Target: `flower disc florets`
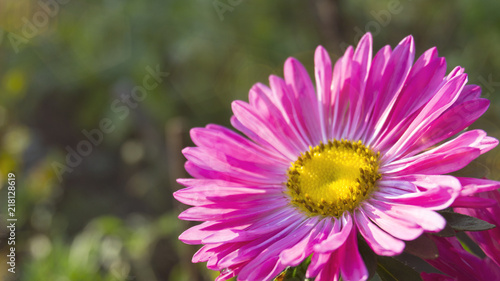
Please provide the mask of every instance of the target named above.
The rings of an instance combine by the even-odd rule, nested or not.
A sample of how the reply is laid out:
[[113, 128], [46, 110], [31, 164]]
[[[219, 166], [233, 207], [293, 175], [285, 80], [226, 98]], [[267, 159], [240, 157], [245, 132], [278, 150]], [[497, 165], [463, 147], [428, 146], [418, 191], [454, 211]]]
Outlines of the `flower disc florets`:
[[328, 216], [339, 217], [346, 211], [351, 211], [369, 196], [376, 189], [376, 181], [382, 177], [378, 172], [379, 162], [379, 153], [375, 153], [360, 141], [356, 142], [345, 140], [333, 140], [325, 144], [321, 143], [303, 154], [292, 164], [288, 171], [287, 192], [291, 199], [291, 204], [304, 211], [311, 216]]

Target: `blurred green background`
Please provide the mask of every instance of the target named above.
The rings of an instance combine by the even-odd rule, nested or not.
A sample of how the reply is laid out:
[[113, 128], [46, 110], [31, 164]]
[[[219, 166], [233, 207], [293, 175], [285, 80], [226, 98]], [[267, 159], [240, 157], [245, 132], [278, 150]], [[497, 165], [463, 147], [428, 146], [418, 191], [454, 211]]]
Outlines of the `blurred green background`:
[[[0, 280], [52, 280], [56, 281], [95, 280], [118, 281], [213, 280], [217, 273], [206, 270], [204, 264], [191, 264], [189, 260], [198, 247], [181, 244], [176, 237], [191, 224], [179, 221], [176, 216], [187, 207], [173, 200], [172, 192], [180, 188], [174, 179], [184, 177], [182, 147], [192, 145], [188, 135], [189, 128], [214, 123], [229, 126], [230, 104], [233, 99], [247, 100], [248, 89], [256, 82], [266, 83], [270, 74], [282, 75], [282, 65], [288, 56], [300, 59], [312, 74], [314, 49], [320, 44], [326, 47], [335, 61], [346, 46], [355, 44], [365, 30], [373, 33], [375, 50], [387, 44], [394, 46], [408, 34], [414, 34], [418, 56], [431, 46], [437, 46], [440, 55], [446, 57], [449, 71], [458, 64], [466, 68], [470, 82], [482, 85], [484, 97], [491, 99], [490, 110], [472, 126], [486, 130], [488, 134], [500, 139], [500, 16], [500, 2], [496, 0], [472, 1], [393, 0], [387, 1], [282, 0], [278, 1], [210, 0], [186, 1], [160, 0], [150, 1], [0, 0], [0, 181]], [[16, 274], [7, 273], [6, 185], [8, 171], [16, 174]], [[500, 180], [500, 149], [496, 148], [464, 169], [463, 174]]]

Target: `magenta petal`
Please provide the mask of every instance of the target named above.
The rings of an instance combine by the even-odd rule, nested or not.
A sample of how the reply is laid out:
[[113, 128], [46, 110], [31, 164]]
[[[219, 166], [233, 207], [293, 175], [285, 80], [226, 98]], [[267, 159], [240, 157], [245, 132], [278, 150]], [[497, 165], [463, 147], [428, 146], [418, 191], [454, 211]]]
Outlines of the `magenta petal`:
[[384, 153], [383, 159], [392, 159], [405, 152], [421, 135], [424, 128], [438, 117], [456, 101], [460, 92], [467, 81], [467, 76], [463, 74], [452, 79], [443, 85], [439, 91], [435, 95], [423, 108], [412, 122], [398, 141], [388, 151]]
[[179, 236], [179, 240], [180, 240], [187, 244], [200, 244], [202, 239], [212, 233], [212, 231], [207, 231], [203, 229], [208, 226], [215, 224], [212, 222], [204, 222], [204, 223], [194, 226], [186, 230]]
[[333, 78], [331, 87], [333, 99], [332, 121], [333, 127], [332, 134], [329, 139], [335, 138], [336, 139], [340, 139], [347, 123], [346, 116], [349, 104], [349, 99], [347, 98], [349, 94], [349, 88], [350, 84], [347, 82], [350, 80], [352, 63], [353, 49], [350, 45], [343, 56], [335, 63], [333, 71]]
[[328, 140], [328, 136], [332, 135], [331, 134], [331, 129], [332, 125], [329, 116], [331, 116], [332, 100], [331, 86], [332, 78], [332, 65], [330, 57], [327, 52], [322, 46], [318, 46], [315, 52], [314, 60], [315, 64], [315, 75], [318, 100], [320, 104], [319, 111], [320, 109], [320, 129], [322, 133], [322, 140], [325, 144]]
[[331, 252], [337, 249], [344, 243], [352, 229], [353, 223], [351, 215], [346, 213], [340, 218], [335, 220], [334, 226], [328, 235], [328, 238], [322, 241], [321, 243], [314, 245], [314, 251], [318, 253], [324, 253]]
[[377, 121], [373, 126], [373, 131], [371, 132], [372, 138], [367, 142], [372, 143], [375, 138], [379, 136], [396, 101], [400, 93], [400, 91], [409, 73], [414, 59], [415, 49], [412, 35], [408, 36], [399, 43], [392, 53], [383, 75], [381, 83], [380, 95], [375, 104], [372, 120]]
[[486, 198], [482, 198], [471, 196], [461, 196], [456, 199], [451, 205], [451, 207], [468, 208], [487, 208], [493, 206], [498, 203], [497, 202], [497, 201], [492, 199]]
[[[485, 132], [481, 130], [473, 130], [464, 133], [457, 137], [435, 148], [412, 157], [407, 157], [384, 166], [380, 171], [392, 174], [411, 174], [415, 173], [424, 174], [442, 174], [458, 170], [462, 168], [481, 154], [495, 147], [499, 142], [495, 139], [487, 136]], [[439, 167], [433, 168], [434, 165]]]
[[423, 229], [417, 225], [417, 224], [392, 217], [386, 214], [382, 211], [378, 209], [367, 203], [365, 203], [362, 208], [363, 213], [370, 219], [378, 226], [383, 230], [389, 233], [396, 238], [404, 240], [413, 240], [420, 236], [423, 232]]
[[349, 91], [349, 98], [350, 104], [349, 109], [348, 120], [345, 131], [345, 138], [352, 139], [357, 139], [362, 131], [357, 129], [361, 126], [360, 121], [364, 119], [363, 104], [365, 101], [364, 97], [366, 94], [365, 90], [369, 72], [370, 71], [372, 56], [372, 37], [370, 33], [366, 33], [361, 39], [353, 55], [352, 66], [352, 72]]
[[351, 232], [346, 242], [341, 249], [342, 256], [342, 261], [340, 267], [341, 272], [343, 280], [348, 281], [363, 281], [368, 279], [368, 271], [360, 254], [359, 255], [357, 238], [355, 228]]
[[446, 220], [442, 216], [435, 212], [421, 207], [415, 206], [405, 205], [390, 203], [386, 203], [375, 200], [370, 200], [370, 204], [379, 209], [388, 215], [406, 221], [417, 224], [425, 230], [431, 232], [439, 232], [444, 228], [446, 224]]
[[450, 206], [459, 194], [460, 190], [460, 184], [458, 180], [451, 176], [433, 176], [413, 175], [414, 180], [412, 182], [422, 190], [420, 192], [410, 193], [393, 196], [375, 196], [375, 198], [381, 201], [407, 205], [411, 205], [423, 207], [432, 210], [441, 210]]
[[305, 151], [308, 147], [308, 143], [301, 134], [298, 133], [295, 126], [291, 126], [275, 102], [273, 102], [273, 91], [266, 86], [258, 83], [252, 87], [249, 93], [249, 99], [250, 103], [268, 124], [272, 124], [276, 132], [285, 137], [290, 144], [294, 147], [296, 151]]
[[[316, 277], [315, 281], [324, 280], [331, 280], [332, 276], [336, 274], [338, 279], [339, 271], [339, 263], [335, 261], [334, 262], [330, 262], [331, 258], [335, 260], [337, 255], [339, 251], [335, 251], [331, 253], [320, 254], [322, 253], [314, 253], [311, 259], [311, 262], [307, 269], [306, 274], [306, 278], [311, 278]], [[319, 275], [323, 269], [327, 270], [321, 275], [326, 277], [321, 278]], [[327, 267], [327, 263], [331, 263]]]
[[362, 111], [366, 116], [363, 121], [362, 127], [364, 134], [359, 138], [365, 141], [370, 138], [373, 131], [366, 128], [373, 127], [373, 125], [377, 118], [371, 118], [372, 111], [375, 105], [379, 102], [378, 99], [380, 93], [382, 78], [390, 58], [392, 52], [390, 46], [385, 46], [379, 50], [373, 59], [368, 79], [367, 80], [365, 91], [364, 102], [362, 103], [363, 107]]
[[206, 128], [195, 128], [191, 129], [190, 134], [191, 138], [196, 145], [200, 147], [204, 147], [226, 151], [226, 155], [229, 148], [230, 149], [239, 152], [238, 154], [245, 158], [252, 154], [258, 155], [262, 157], [262, 159], [258, 159], [254, 156], [252, 159], [258, 162], [269, 163], [286, 168], [289, 162], [279, 154], [274, 151], [265, 149], [259, 146], [253, 142], [236, 133], [231, 130], [221, 126], [211, 124], [206, 126]]
[[480, 150], [475, 148], [468, 147], [464, 147], [453, 150], [453, 152], [434, 153], [432, 154], [418, 155], [416, 159], [411, 162], [400, 164], [394, 164], [385, 168], [387, 174], [395, 176], [399, 175], [414, 174], [443, 174], [459, 170], [469, 164], [473, 160], [477, 158], [480, 154]]
[[[430, 100], [437, 90], [443, 79], [446, 69], [446, 62], [444, 58], [437, 58], [437, 49], [433, 48], [423, 54], [416, 62], [412, 68], [391, 113], [391, 116], [386, 125], [386, 130], [389, 131], [395, 127], [399, 123], [407, 123], [407, 118], [411, 115], [416, 112], [426, 103]], [[383, 137], [379, 141], [383, 140], [388, 141], [394, 137], [387, 138]]]
[[241, 271], [239, 277], [244, 280], [270, 280], [283, 270], [287, 265], [282, 263], [279, 257], [281, 252], [286, 249], [295, 244], [303, 238], [317, 223], [317, 219], [311, 219], [301, 225], [297, 228], [293, 230], [293, 235], [288, 235], [282, 239], [278, 240], [270, 247], [266, 249], [248, 263]]
[[325, 230], [331, 227], [331, 223], [328, 219], [324, 219], [317, 223], [305, 238], [290, 248], [285, 250], [281, 252], [280, 257], [281, 262], [289, 266], [296, 266], [300, 264], [306, 257], [310, 255], [312, 251], [313, 245], [325, 239], [328, 233]]
[[270, 212], [275, 211], [283, 207], [287, 204], [285, 201], [270, 205], [271, 201], [272, 202], [276, 203], [274, 199], [272, 200], [268, 200], [266, 204], [262, 204], [263, 202], [260, 203], [261, 205], [253, 203], [258, 207], [250, 207], [242, 209], [233, 208], [223, 209], [225, 208], [220, 208], [217, 204], [213, 206], [208, 205], [190, 208], [182, 212], [178, 217], [183, 220], [198, 221], [213, 221], [217, 220], [244, 219], [248, 219], [255, 216], [263, 216]]
[[500, 182], [486, 179], [481, 179], [461, 177], [456, 178], [459, 180], [461, 185], [462, 185], [462, 189], [460, 195], [462, 196], [466, 196], [474, 194], [480, 192], [491, 191], [496, 190], [500, 188]]
[[400, 254], [403, 250], [406, 244], [402, 241], [393, 237], [382, 230], [370, 220], [366, 216], [363, 211], [357, 210], [355, 214], [356, 225], [367, 242], [376, 254], [386, 256], [392, 256]]
[[205, 237], [202, 241], [202, 243], [240, 242], [254, 240], [264, 236], [271, 236], [284, 229], [290, 224], [290, 222], [302, 219], [302, 215], [286, 209], [263, 218], [247, 227], [243, 229], [231, 228], [224, 229], [220, 231], [214, 232], [210, 235]]
[[478, 99], [474, 100], [466, 101], [455, 106], [446, 111], [438, 118], [429, 125], [429, 127], [421, 137], [421, 138], [414, 143], [409, 149], [409, 156], [416, 154], [429, 147], [456, 134], [477, 120], [487, 109], [489, 105], [489, 101], [485, 99]]
[[459, 104], [470, 100], [475, 100], [480, 98], [481, 92], [481, 87], [477, 85], [471, 84], [465, 86], [459, 96], [455, 104]]
[[286, 83], [293, 93], [292, 95], [294, 108], [297, 115], [302, 117], [299, 121], [307, 134], [307, 139], [309, 144], [317, 144], [322, 139], [319, 119], [318, 108], [318, 101], [314, 87], [306, 70], [302, 64], [297, 60], [293, 58], [290, 58], [286, 60], [284, 67], [284, 74]]
[[[316, 276], [315, 281], [336, 281], [340, 280], [340, 266], [343, 262], [341, 258], [339, 251], [329, 254], [319, 255], [319, 259], [326, 259], [322, 268], [318, 273], [310, 276], [311, 277]], [[310, 272], [308, 268], [308, 274], [315, 273], [312, 271]], [[316, 258], [313, 256], [313, 260]]]
[[242, 126], [244, 126], [245, 130], [244, 132], [249, 131], [254, 134], [246, 134], [250, 137], [254, 137], [257, 133], [259, 137], [253, 140], [259, 143], [272, 147], [289, 159], [293, 159], [296, 157], [297, 153], [294, 148], [288, 141], [275, 131], [276, 129], [270, 124], [264, 120], [262, 118], [249, 104], [239, 101], [234, 101], [232, 104], [233, 113]]

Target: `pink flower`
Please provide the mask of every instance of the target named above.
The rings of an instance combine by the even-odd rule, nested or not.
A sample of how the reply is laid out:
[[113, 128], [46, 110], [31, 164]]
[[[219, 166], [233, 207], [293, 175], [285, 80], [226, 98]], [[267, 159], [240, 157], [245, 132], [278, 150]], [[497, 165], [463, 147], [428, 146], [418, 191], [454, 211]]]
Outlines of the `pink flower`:
[[289, 266], [296, 266], [312, 254], [312, 259], [307, 271], [307, 277], [316, 277], [315, 281], [334, 280], [367, 280], [367, 269], [358, 251], [358, 233], [362, 235], [376, 254], [388, 256], [398, 255], [404, 250], [406, 240], [413, 240], [425, 232], [439, 232], [447, 223], [436, 211], [449, 207], [463, 191], [462, 180], [475, 187], [477, 179], [460, 179], [446, 174], [462, 168], [475, 158], [496, 146], [498, 141], [481, 130], [467, 131], [450, 140], [484, 113], [489, 105], [489, 100], [479, 98], [480, 87], [467, 84], [467, 76], [461, 67], [454, 68], [447, 76], [445, 58], [438, 57], [436, 48], [431, 48], [413, 63], [415, 51], [413, 37], [407, 37], [393, 50], [386, 45], [372, 58], [372, 36], [366, 33], [355, 50], [351, 46], [333, 67], [329, 55], [323, 47], [318, 47], [315, 54], [315, 87], [304, 67], [295, 58], [289, 58], [284, 65], [284, 80], [271, 74], [268, 86], [258, 83], [249, 91], [249, 102], [233, 101], [232, 125], [249, 139], [226, 128], [215, 125], [192, 129], [191, 137], [196, 146], [182, 150], [187, 160], [185, 168], [194, 178], [177, 180], [187, 187], [174, 193], [176, 199], [193, 207], [180, 214], [179, 219], [204, 222], [181, 233], [180, 240], [186, 243], [205, 245], [193, 256], [193, 262], [206, 262], [209, 269], [222, 271], [217, 280], [226, 280], [234, 276], [239, 280], [270, 280]]
[[[439, 254], [438, 258], [426, 261], [447, 275], [433, 273], [421, 273], [421, 276], [424, 281], [469, 281], [473, 280], [478, 281], [488, 281], [497, 280], [500, 276], [500, 267], [492, 260], [488, 257], [482, 259], [464, 250], [457, 238], [453, 237], [446, 238], [442, 237], [432, 237], [437, 246]], [[482, 233], [483, 231], [476, 233]]]
[[489, 258], [500, 268], [500, 192], [496, 190], [479, 193], [475, 197], [480, 198], [488, 199], [492, 202], [491, 206], [484, 208], [457, 208], [456, 211], [463, 214], [479, 218], [492, 224], [496, 225], [496, 227], [492, 229], [484, 231], [472, 232], [467, 233], [480, 247]]

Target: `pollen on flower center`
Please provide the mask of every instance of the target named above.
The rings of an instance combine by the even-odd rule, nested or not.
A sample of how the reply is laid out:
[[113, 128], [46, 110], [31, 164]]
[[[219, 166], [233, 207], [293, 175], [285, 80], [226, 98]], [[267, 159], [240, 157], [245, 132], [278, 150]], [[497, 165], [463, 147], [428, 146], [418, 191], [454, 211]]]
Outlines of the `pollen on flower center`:
[[291, 204], [313, 216], [317, 215], [339, 217], [346, 211], [351, 211], [363, 201], [369, 197], [376, 187], [376, 181], [382, 176], [378, 173], [379, 157], [380, 153], [375, 153], [367, 146], [363, 145], [361, 141], [356, 142], [344, 140], [333, 140], [325, 144], [321, 143], [303, 154], [294, 162], [288, 170], [287, 194], [291, 197]]

